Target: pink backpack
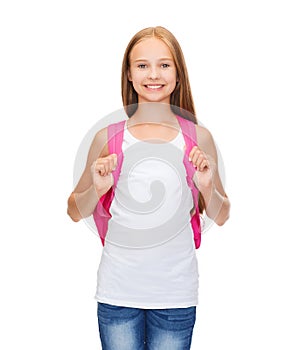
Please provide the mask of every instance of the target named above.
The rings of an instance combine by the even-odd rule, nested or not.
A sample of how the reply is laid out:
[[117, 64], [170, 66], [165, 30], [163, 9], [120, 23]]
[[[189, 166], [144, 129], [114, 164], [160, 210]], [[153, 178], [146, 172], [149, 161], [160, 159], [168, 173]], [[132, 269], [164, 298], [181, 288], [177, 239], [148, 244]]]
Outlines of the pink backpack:
[[[114, 153], [117, 154], [118, 163], [116, 168], [112, 173], [114, 180], [114, 184], [99, 200], [93, 213], [94, 219], [103, 247], [105, 243], [105, 239], [108, 227], [108, 222], [111, 217], [109, 210], [110, 207], [115, 194], [115, 188], [117, 184], [122, 166], [123, 158], [122, 146], [124, 130], [125, 120], [108, 125], [108, 148], [110, 154]], [[188, 156], [193, 146], [197, 145], [196, 129], [194, 123], [177, 115], [177, 118], [185, 140], [186, 148], [183, 162], [186, 170], [187, 175], [186, 177], [188, 186], [191, 188], [194, 203], [195, 211], [190, 220], [194, 235], [195, 250], [199, 248], [201, 243], [201, 226], [198, 202], [198, 191], [192, 179], [196, 170], [192, 164], [188, 159]]]

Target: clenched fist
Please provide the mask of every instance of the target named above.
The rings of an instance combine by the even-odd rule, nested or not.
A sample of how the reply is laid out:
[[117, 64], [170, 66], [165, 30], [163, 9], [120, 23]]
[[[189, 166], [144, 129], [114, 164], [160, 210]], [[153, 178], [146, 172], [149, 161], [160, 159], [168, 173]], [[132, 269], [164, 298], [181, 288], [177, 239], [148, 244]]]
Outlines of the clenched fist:
[[216, 167], [215, 161], [208, 155], [198, 147], [194, 146], [191, 151], [189, 155], [189, 159], [192, 163], [196, 170], [193, 179], [196, 185], [200, 192], [207, 190], [211, 188], [214, 182], [214, 178]]
[[93, 183], [98, 194], [99, 193], [103, 193], [103, 191], [107, 192], [113, 184], [114, 183], [114, 179], [112, 173], [116, 168], [117, 164], [117, 155], [115, 154], [111, 154], [105, 157], [100, 157], [96, 159], [93, 163], [91, 167], [91, 171], [92, 175]]

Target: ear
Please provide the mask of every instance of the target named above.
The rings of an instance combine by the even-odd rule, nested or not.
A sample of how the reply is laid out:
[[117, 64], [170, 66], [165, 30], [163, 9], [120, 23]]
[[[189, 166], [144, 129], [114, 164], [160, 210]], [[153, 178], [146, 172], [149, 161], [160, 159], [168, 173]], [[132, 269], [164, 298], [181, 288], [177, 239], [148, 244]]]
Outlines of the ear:
[[130, 70], [130, 68], [128, 68], [127, 72], [127, 76], [129, 81], [132, 81]]

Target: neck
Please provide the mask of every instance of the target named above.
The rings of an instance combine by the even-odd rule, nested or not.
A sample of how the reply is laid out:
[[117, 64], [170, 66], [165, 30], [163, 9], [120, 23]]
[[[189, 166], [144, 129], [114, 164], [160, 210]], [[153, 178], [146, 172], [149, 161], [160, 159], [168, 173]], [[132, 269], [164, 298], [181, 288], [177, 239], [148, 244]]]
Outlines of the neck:
[[149, 103], [139, 103], [136, 111], [132, 117], [130, 119], [134, 120], [135, 122], [148, 123], [146, 122], [161, 123], [170, 123], [174, 122], [175, 115], [171, 109], [171, 105], [166, 103], [161, 103], [151, 102]]

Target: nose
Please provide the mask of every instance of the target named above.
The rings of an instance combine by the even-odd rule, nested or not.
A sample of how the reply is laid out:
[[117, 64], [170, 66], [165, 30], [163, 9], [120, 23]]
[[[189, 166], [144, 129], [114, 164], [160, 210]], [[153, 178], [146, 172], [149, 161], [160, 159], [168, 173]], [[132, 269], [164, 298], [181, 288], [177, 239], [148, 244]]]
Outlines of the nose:
[[149, 78], [152, 79], [158, 79], [159, 77], [159, 72], [157, 67], [153, 66], [151, 66], [149, 72]]

